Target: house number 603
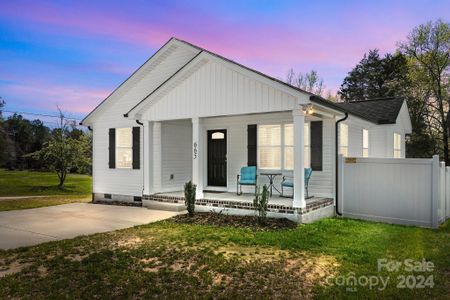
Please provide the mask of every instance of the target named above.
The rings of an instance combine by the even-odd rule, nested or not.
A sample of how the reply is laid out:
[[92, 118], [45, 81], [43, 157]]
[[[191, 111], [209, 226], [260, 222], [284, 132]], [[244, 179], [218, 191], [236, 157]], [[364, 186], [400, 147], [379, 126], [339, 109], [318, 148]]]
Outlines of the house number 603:
[[198, 158], [197, 157], [198, 150], [197, 149], [197, 142], [194, 142], [193, 146], [194, 146], [193, 152], [194, 154], [194, 159]]

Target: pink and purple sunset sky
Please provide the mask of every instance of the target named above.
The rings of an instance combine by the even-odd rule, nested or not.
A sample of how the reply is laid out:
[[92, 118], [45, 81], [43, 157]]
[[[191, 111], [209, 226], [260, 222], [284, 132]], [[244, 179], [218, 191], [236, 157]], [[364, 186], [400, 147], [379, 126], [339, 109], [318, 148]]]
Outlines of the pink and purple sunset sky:
[[404, 40], [413, 27], [431, 20], [441, 19], [450, 21], [450, 1], [401, 0], [397, 1], [220, 1], [40, 1], [1, 0], [0, 5], [0, 95], [7, 103], [6, 110], [54, 114], [57, 104], [72, 117], [82, 118], [172, 36], [183, 39], [280, 79], [284, 79], [289, 68], [304, 72], [314, 69], [323, 77], [326, 88], [334, 91], [338, 89], [344, 77], [369, 49], [377, 48], [383, 53], [396, 51], [397, 42]]

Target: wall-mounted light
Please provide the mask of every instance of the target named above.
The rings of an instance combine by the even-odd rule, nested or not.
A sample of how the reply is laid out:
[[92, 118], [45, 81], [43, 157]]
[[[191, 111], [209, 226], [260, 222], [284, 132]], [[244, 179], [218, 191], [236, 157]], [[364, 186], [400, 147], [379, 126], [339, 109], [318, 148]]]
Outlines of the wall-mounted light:
[[314, 112], [313, 106], [310, 102], [310, 104], [302, 105], [303, 112], [307, 115], [312, 115]]

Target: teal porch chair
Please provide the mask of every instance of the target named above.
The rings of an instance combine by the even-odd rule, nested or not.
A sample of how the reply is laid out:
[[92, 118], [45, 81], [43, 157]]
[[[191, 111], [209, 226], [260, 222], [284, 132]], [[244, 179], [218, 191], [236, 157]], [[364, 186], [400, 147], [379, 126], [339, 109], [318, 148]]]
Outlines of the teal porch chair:
[[242, 187], [243, 185], [248, 186], [255, 186], [255, 192], [256, 194], [257, 184], [257, 170], [256, 166], [249, 166], [247, 167], [243, 167], [240, 169], [240, 173], [237, 177], [237, 195], [241, 195], [242, 193]]
[[[293, 197], [294, 193], [294, 184], [292, 178], [292, 177], [287, 176], [283, 176], [281, 187], [282, 188], [280, 196], [285, 197]], [[312, 198], [309, 195], [309, 181], [312, 174], [312, 169], [310, 168], [304, 168], [304, 182], [306, 194], [306, 199]], [[292, 196], [285, 196], [284, 193], [284, 188], [291, 188], [292, 190]]]

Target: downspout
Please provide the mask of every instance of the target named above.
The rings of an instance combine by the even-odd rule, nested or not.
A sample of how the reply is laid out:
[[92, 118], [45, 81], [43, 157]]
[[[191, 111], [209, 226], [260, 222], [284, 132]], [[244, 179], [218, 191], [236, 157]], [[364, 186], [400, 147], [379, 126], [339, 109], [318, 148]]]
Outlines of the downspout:
[[337, 120], [335, 124], [335, 211], [337, 215], [342, 216], [342, 215], [339, 211], [338, 207], [339, 189], [339, 169], [338, 171], [339, 164], [338, 159], [339, 161], [338, 140], [338, 136], [339, 130], [338, 132], [339, 124], [340, 122], [344, 121], [348, 118], [348, 114], [349, 113], [345, 112], [345, 116], [341, 119]]
[[[143, 177], [142, 186], [142, 196], [143, 198], [144, 192], [145, 181], [144, 174], [145, 170], [144, 172], [145, 162], [144, 164], [145, 154], [143, 150], [142, 156], [142, 170], [143, 174], [142, 179]], [[142, 137], [143, 135], [142, 143], [142, 147], [144, 150], [145, 145], [144, 140], [145, 139], [144, 128], [145, 128], [143, 123], [138, 120], [136, 120], [136, 123], [142, 126]], [[142, 198], [140, 199], [142, 200]]]
[[[93, 144], [93, 135], [92, 138], [92, 154], [91, 171], [91, 177], [93, 174], [93, 161], [94, 157]], [[95, 200], [95, 195], [94, 197], [93, 186], [94, 182], [92, 179], [92, 183], [91, 190], [92, 191], [91, 196], [92, 197], [91, 200], [93, 203]], [[88, 130], [91, 132], [93, 132], [93, 128], [92, 130], [91, 126], [87, 126]], [[82, 123], [79, 124], [82, 125]]]

